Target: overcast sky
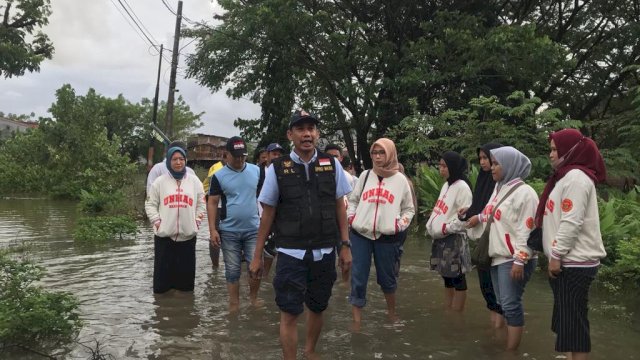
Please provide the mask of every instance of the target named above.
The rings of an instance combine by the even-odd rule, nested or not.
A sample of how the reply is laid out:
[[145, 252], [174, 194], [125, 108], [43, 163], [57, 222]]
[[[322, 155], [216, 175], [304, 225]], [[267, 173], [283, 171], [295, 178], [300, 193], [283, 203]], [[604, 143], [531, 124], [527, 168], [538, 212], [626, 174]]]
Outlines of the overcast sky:
[[[44, 61], [39, 72], [8, 79], [0, 78], [0, 111], [5, 113], [26, 114], [33, 112], [38, 116], [50, 116], [48, 109], [55, 100], [54, 94], [63, 84], [68, 83], [75, 89], [77, 95], [83, 95], [92, 87], [100, 94], [107, 97], [114, 97], [120, 94], [132, 102], [138, 102], [144, 97], [152, 99], [154, 95], [158, 60], [157, 53], [141, 38], [118, 10], [124, 11], [117, 0], [51, 0], [52, 14], [49, 19], [50, 23], [44, 30], [51, 39], [55, 48], [53, 59]], [[233, 125], [235, 118], [255, 118], [260, 116], [260, 107], [247, 100], [234, 101], [228, 98], [223, 91], [212, 94], [209, 89], [197, 85], [194, 80], [184, 78], [184, 71], [178, 70], [177, 88], [194, 113], [205, 112], [202, 118], [204, 125], [198, 132], [225, 136], [240, 135]], [[121, 0], [123, 4], [128, 3], [154, 38], [168, 49], [172, 49], [175, 17], [159, 0]], [[185, 0], [183, 4], [183, 15], [194, 21], [206, 20], [211, 23], [212, 14], [221, 12], [215, 0]], [[160, 88], [160, 100], [167, 100], [170, 64], [163, 61]], [[173, 9], [177, 9], [178, 0], [165, 0]], [[182, 50], [183, 55], [195, 50], [191, 45]], [[180, 55], [180, 64], [183, 68], [185, 56]], [[181, 43], [181, 47], [191, 40], [185, 38]], [[168, 52], [166, 58], [171, 60]]]

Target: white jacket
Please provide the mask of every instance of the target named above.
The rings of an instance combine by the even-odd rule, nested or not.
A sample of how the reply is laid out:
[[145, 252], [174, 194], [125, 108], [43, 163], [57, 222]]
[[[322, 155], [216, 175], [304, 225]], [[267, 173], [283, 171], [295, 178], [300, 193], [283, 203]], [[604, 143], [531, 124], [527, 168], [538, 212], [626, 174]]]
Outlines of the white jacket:
[[563, 266], [570, 267], [589, 267], [598, 266], [601, 258], [605, 257], [606, 253], [601, 236], [596, 189], [593, 181], [581, 170], [575, 169], [570, 171], [558, 181], [551, 192], [547, 202], [543, 219], [543, 242], [545, 254], [549, 257], [561, 260]]
[[409, 225], [415, 213], [410, 187], [407, 178], [400, 172], [379, 181], [377, 176], [372, 170], [363, 172], [358, 180], [357, 185], [349, 195], [348, 218], [352, 228], [360, 234], [374, 241], [382, 235], [393, 235], [405, 230]]
[[206, 215], [203, 186], [201, 180], [187, 172], [179, 184], [169, 173], [157, 178], [152, 185], [145, 201], [145, 209], [148, 217], [154, 228], [154, 234], [160, 237], [169, 237], [175, 241], [187, 241], [195, 236], [202, 220]]
[[490, 199], [479, 217], [481, 224], [467, 231], [469, 236], [476, 239], [481, 237], [489, 218], [495, 207], [508, 192], [517, 184], [524, 183], [501, 203], [495, 213], [489, 236], [489, 254], [492, 259], [492, 266], [498, 265], [513, 260], [518, 264], [523, 265], [536, 254], [527, 245], [527, 240], [534, 227], [534, 220], [538, 202], [538, 196], [533, 188], [517, 178], [502, 186], [499, 191], [496, 185]]
[[462, 208], [468, 208], [472, 202], [472, 193], [468, 184], [462, 180], [458, 180], [450, 185], [446, 182], [443, 186], [429, 218], [426, 224], [426, 228], [429, 235], [434, 239], [444, 238], [451, 233], [456, 232], [462, 228], [462, 224], [458, 218], [458, 210]]

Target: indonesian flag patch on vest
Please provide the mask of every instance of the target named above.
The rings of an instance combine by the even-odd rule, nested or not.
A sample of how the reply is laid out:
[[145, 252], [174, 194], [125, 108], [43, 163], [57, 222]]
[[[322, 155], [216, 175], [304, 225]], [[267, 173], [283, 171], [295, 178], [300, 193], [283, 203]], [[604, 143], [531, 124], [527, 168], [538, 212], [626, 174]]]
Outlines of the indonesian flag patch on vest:
[[327, 166], [331, 165], [330, 159], [328, 158], [320, 158], [319, 161], [319, 165], [322, 166]]

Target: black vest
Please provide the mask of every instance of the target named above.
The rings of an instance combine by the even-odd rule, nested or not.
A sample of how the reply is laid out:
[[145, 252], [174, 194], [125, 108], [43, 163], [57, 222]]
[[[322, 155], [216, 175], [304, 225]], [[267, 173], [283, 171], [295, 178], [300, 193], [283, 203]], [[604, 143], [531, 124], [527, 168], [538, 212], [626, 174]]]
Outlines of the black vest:
[[309, 164], [309, 180], [307, 180], [304, 165], [295, 163], [289, 155], [284, 156], [274, 160], [272, 164], [276, 175], [280, 196], [275, 218], [275, 241], [277, 247], [299, 249], [316, 249], [336, 246], [339, 234], [336, 215], [336, 201], [335, 160], [332, 156], [318, 152], [316, 161]]

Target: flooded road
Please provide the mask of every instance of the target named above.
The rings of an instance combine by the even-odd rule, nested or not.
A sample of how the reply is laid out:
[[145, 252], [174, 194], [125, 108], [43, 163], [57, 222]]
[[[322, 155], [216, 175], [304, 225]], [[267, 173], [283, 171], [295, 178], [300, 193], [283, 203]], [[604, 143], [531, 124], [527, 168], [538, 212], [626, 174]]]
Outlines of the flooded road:
[[[265, 300], [265, 307], [255, 309], [248, 304], [248, 286], [241, 288], [241, 309], [238, 315], [230, 316], [227, 310], [226, 286], [222, 259], [220, 269], [212, 269], [204, 231], [197, 244], [196, 288], [193, 294], [174, 293], [155, 297], [152, 292], [153, 252], [152, 236], [144, 223], [140, 224], [141, 233], [134, 238], [97, 246], [88, 246], [74, 242], [71, 235], [76, 216], [75, 203], [32, 199], [0, 199], [0, 247], [26, 245], [30, 257], [46, 269], [47, 275], [42, 284], [48, 289], [70, 291], [80, 300], [84, 325], [77, 340], [93, 348], [98, 340], [102, 351], [118, 359], [275, 359], [281, 358], [278, 337], [279, 312], [274, 302], [274, 292], [269, 281], [263, 282], [259, 296]], [[552, 296], [544, 273], [537, 271], [524, 294], [526, 328], [519, 354], [508, 357], [502, 353], [502, 334], [489, 328], [489, 315], [479, 291], [475, 273], [468, 275], [469, 290], [466, 311], [462, 314], [445, 313], [442, 309], [443, 288], [441, 278], [427, 270], [428, 248], [425, 236], [415, 233], [405, 243], [397, 298], [400, 323], [392, 324], [386, 321], [384, 299], [376, 284], [373, 270], [370, 278], [368, 303], [363, 312], [363, 325], [359, 333], [349, 331], [351, 313], [347, 298], [349, 292], [345, 284], [336, 284], [329, 308], [325, 313], [325, 325], [317, 349], [322, 359], [554, 359], [561, 355], [553, 351], [554, 337], [550, 330]], [[628, 302], [606, 293], [592, 295], [590, 313], [593, 349], [592, 359], [640, 359], [640, 301]], [[90, 352], [78, 344], [65, 358], [87, 359]], [[302, 322], [299, 326], [299, 351], [305, 339]]]

